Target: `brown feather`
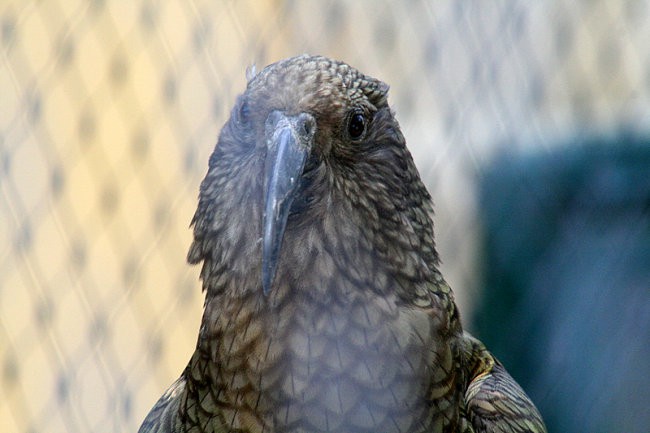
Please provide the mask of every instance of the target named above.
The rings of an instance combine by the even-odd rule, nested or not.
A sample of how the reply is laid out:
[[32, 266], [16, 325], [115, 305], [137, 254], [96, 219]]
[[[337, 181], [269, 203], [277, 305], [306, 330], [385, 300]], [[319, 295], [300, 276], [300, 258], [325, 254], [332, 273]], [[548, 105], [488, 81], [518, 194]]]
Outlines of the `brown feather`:
[[[206, 295], [205, 310], [196, 350], [180, 380], [152, 410], [139, 432], [372, 432], [545, 431], [540, 416], [528, 398], [478, 341], [463, 333], [453, 295], [439, 271], [433, 231], [431, 198], [420, 178], [399, 127], [387, 102], [387, 85], [341, 62], [306, 54], [273, 64], [251, 77], [221, 133], [200, 191], [199, 205], [193, 220], [194, 238], [188, 256], [189, 263], [202, 263], [201, 277]], [[261, 247], [266, 146], [265, 123], [270, 113], [277, 110], [289, 116], [307, 113], [317, 121], [312, 148], [287, 222], [273, 286], [268, 296], [261, 294]], [[346, 130], [352, 114], [361, 113], [365, 121], [363, 135], [354, 139]]]

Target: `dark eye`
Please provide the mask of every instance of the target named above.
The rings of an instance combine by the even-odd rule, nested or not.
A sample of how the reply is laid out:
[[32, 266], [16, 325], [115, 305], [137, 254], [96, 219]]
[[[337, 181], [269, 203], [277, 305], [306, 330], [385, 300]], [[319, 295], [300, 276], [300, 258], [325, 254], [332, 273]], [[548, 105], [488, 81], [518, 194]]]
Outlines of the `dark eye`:
[[245, 124], [249, 123], [250, 117], [250, 109], [249, 104], [247, 100], [244, 100], [241, 104], [239, 110], [239, 119], [240, 123]]
[[348, 127], [348, 133], [350, 138], [354, 140], [358, 139], [362, 137], [365, 131], [366, 123], [366, 119], [362, 113], [353, 113], [349, 120]]

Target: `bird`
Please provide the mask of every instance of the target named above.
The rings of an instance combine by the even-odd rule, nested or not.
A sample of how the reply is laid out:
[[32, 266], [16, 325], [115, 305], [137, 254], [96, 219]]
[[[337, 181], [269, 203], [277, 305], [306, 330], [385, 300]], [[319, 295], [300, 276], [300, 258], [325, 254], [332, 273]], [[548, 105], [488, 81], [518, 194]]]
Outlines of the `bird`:
[[421, 179], [388, 99], [388, 85], [339, 60], [305, 54], [278, 61], [258, 71], [249, 68], [245, 92], [239, 95], [209, 159], [207, 173], [201, 184], [197, 210], [192, 220], [193, 238], [187, 257], [190, 264], [201, 264], [200, 278], [206, 299], [196, 348], [182, 374], [155, 404], [139, 429], [139, 433], [393, 432], [546, 432], [544, 422], [530, 398], [479, 340], [463, 330], [452, 290], [442, 275], [434, 239], [432, 198]]

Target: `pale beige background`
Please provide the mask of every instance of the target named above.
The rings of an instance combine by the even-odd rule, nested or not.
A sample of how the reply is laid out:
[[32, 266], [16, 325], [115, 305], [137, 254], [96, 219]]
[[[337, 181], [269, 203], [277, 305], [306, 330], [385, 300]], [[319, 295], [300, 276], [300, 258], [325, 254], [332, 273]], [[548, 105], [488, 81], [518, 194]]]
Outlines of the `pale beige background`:
[[330, 1], [326, 2], [270, 1], [149, 1], [1, 0], [0, 13], [0, 432], [133, 432], [159, 395], [181, 372], [194, 347], [203, 303], [197, 269], [184, 264], [191, 233], [188, 226], [195, 207], [198, 188], [218, 133], [237, 94], [243, 89], [245, 68], [304, 52], [319, 53], [342, 59], [391, 84], [391, 99], [414, 155], [437, 204], [436, 227], [445, 270], [466, 315], [470, 314], [480, 260], [478, 253], [474, 177], [496, 152], [545, 151], [559, 138], [581, 131], [607, 132], [623, 125], [648, 131], [650, 108], [650, 6], [647, 1], [464, 1]]

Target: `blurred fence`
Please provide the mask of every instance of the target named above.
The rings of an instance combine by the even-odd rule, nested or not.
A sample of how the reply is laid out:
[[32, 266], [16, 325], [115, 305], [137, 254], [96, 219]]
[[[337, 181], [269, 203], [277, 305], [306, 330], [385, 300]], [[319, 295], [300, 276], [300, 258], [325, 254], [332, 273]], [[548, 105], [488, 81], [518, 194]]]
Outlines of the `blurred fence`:
[[36, 1], [0, 1], [0, 432], [133, 432], [156, 399], [185, 366], [195, 344], [203, 301], [197, 271], [184, 263], [198, 188], [218, 132], [237, 94], [244, 88], [244, 69], [255, 62], [259, 66], [305, 51], [341, 59], [391, 84], [391, 100], [418, 165], [434, 197], [437, 211], [436, 230], [447, 277], [453, 285], [466, 318], [470, 315], [478, 285], [476, 177], [496, 153], [546, 152], [562, 137], [626, 130], [650, 132], [650, 1], [377, 1], [174, 1], [64, 0]]

